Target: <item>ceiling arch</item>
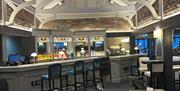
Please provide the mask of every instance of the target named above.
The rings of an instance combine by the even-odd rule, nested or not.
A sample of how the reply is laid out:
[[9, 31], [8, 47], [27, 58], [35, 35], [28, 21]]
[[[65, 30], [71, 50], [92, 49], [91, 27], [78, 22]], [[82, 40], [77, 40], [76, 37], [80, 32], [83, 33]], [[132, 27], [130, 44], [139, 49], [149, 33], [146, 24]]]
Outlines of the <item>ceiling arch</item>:
[[120, 30], [122, 32], [131, 32], [132, 28], [131, 30], [131, 25], [129, 24], [127, 20], [121, 18], [115, 17], [105, 17], [103, 18], [94, 18], [78, 19], [65, 19], [53, 20], [45, 23], [41, 28], [44, 29], [54, 29], [58, 30], [60, 29], [64, 29], [64, 27], [67, 29], [74, 31], [79, 31], [84, 30], [82, 31], [89, 30], [102, 30], [107, 29], [105, 30], [110, 31], [114, 30], [112, 31]]
[[[138, 15], [143, 16], [145, 12], [143, 8], [146, 7], [149, 13], [148, 15], [146, 14], [145, 17], [154, 17], [151, 19], [159, 19], [161, 14], [158, 9], [160, 8], [159, 0], [35, 0], [34, 1], [35, 2], [30, 4], [26, 5], [21, 9], [17, 10], [17, 6], [22, 6], [23, 3], [31, 2], [32, 0], [5, 0], [5, 2], [13, 9], [11, 10], [17, 13], [11, 13], [10, 19], [8, 24], [13, 24], [14, 22], [14, 16], [16, 16], [20, 10], [24, 10], [29, 11], [29, 12], [34, 14], [38, 20], [42, 23], [41, 25], [50, 20], [59, 19], [74, 19], [91, 18], [110, 17], [117, 17], [122, 18], [126, 20], [130, 23], [132, 28], [136, 29], [137, 25], [135, 21], [138, 20], [137, 24], [139, 21], [143, 21], [144, 18]], [[175, 9], [179, 7], [179, 0], [164, 0], [163, 4], [165, 16], [173, 13], [170, 12], [174, 10], [171, 9]], [[134, 19], [136, 12], [139, 18], [135, 19]], [[139, 12], [144, 12], [144, 13], [139, 14]], [[153, 5], [155, 1], [156, 5]], [[8, 15], [7, 18], [9, 17]]]

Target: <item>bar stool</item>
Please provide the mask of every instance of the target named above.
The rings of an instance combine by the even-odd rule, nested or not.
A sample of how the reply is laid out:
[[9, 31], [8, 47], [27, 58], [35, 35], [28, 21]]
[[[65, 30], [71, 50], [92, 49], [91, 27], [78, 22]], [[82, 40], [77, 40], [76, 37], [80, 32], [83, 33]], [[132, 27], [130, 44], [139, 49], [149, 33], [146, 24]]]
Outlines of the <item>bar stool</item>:
[[[102, 61], [100, 65], [100, 75], [103, 82], [103, 77], [107, 75], [109, 75], [110, 79], [109, 77], [110, 81], [110, 84], [112, 79], [111, 74], [111, 62], [109, 61]], [[102, 84], [103, 86], [104, 88], [104, 84]]]
[[61, 68], [61, 64], [53, 64], [49, 66], [48, 70], [48, 74], [42, 75], [41, 78], [41, 90], [44, 91], [43, 88], [43, 82], [44, 80], [48, 81], [49, 89], [49, 91], [53, 91], [55, 89], [54, 84], [54, 80], [59, 79], [60, 81], [59, 85], [60, 83], [60, 89], [59, 87], [60, 91], [63, 91], [62, 86], [62, 79]]
[[[141, 75], [143, 75], [145, 71], [149, 71], [148, 70], [148, 68], [147, 64], [142, 64], [142, 60], [143, 61], [149, 60], [149, 57], [139, 57], [138, 62], [139, 60], [138, 64], [139, 62], [138, 66], [139, 64], [139, 68], [138, 68], [140, 76]], [[148, 72], [146, 72], [146, 73], [147, 73]]]
[[[67, 75], [69, 76], [73, 75], [74, 79], [73, 78], [74, 82], [75, 83], [69, 84], [68, 81], [66, 83], [66, 90], [68, 90], [68, 86], [72, 86], [76, 89], [74, 90], [77, 91], [78, 88], [80, 87], [84, 87], [84, 91], [86, 91], [85, 77], [84, 70], [84, 62], [82, 61], [78, 61], [74, 63], [74, 69], [68, 72]], [[78, 81], [77, 76], [80, 75], [82, 76], [82, 80], [84, 81]], [[66, 80], [68, 80], [68, 76], [67, 79]]]
[[[94, 59], [93, 63], [92, 61], [92, 66], [88, 67], [87, 66], [85, 73], [86, 71], [86, 83], [87, 85], [89, 81], [93, 81], [94, 84], [96, 88], [97, 90], [97, 88], [96, 85], [97, 86], [99, 82], [101, 82], [103, 89], [104, 87], [103, 76], [106, 75], [110, 75], [110, 83], [111, 81], [111, 69], [110, 62], [109, 60], [108, 62], [106, 58], [101, 58], [99, 59]], [[89, 79], [87, 78], [88, 74], [88, 72], [92, 72], [93, 74], [93, 79]], [[97, 75], [96, 72], [97, 72], [101, 73], [99, 74], [100, 76], [99, 77], [95, 76]]]
[[0, 86], [0, 91], [9, 91], [9, 87], [8, 83], [6, 79], [1, 78], [0, 81], [1, 85]]

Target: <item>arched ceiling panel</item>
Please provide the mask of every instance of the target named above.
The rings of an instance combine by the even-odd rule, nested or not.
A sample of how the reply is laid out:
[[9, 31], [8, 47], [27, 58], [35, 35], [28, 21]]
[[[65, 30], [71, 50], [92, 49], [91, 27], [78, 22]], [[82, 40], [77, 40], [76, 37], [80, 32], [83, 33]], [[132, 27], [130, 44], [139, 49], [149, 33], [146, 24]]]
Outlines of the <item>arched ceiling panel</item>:
[[34, 19], [34, 15], [31, 13], [23, 9], [24, 10], [19, 11], [15, 18], [15, 23], [19, 25], [20, 25], [31, 28], [32, 26], [33, 28]]
[[55, 20], [45, 23], [42, 28], [45, 29], [63, 29], [65, 25], [68, 29], [76, 31], [81, 30], [90, 30], [88, 29], [92, 30], [101, 29], [113, 30], [121, 32], [121, 31], [124, 32], [129, 32], [131, 29], [131, 25], [125, 20], [121, 18], [114, 17], [111, 17], [107, 18], [95, 18], [79, 19], [67, 19]]
[[175, 12], [180, 11], [180, 0], [164, 0], [164, 12], [166, 16]]
[[156, 12], [158, 13], [156, 14], [160, 16], [160, 14], [159, 10], [160, 12], [159, 7], [159, 0], [156, 0], [154, 4], [153, 3], [153, 7], [154, 7]]
[[139, 10], [137, 11], [138, 17], [137, 15], [138, 19], [137, 18], [138, 22], [138, 23], [142, 23], [142, 22], [147, 20], [152, 17], [152, 15], [148, 8], [144, 6]]

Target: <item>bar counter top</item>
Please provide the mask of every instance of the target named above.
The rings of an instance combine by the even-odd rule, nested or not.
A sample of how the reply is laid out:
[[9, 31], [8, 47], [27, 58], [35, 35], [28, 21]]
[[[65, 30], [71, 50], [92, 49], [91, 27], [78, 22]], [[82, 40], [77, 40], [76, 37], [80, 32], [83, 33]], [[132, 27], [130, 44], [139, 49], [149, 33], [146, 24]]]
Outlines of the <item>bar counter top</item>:
[[135, 57], [140, 56], [147, 56], [147, 53], [142, 53], [140, 54], [132, 54], [124, 55], [114, 56], [110, 56], [110, 59], [123, 58]]
[[[74, 63], [73, 62], [84, 60], [85, 61], [101, 58], [106, 56], [101, 56], [103, 57], [91, 57], [81, 58], [77, 58], [66, 60], [53, 61], [49, 62], [35, 63], [30, 64], [26, 64], [14, 66], [0, 66], [0, 73], [3, 72], [10, 72], [25, 71], [37, 69], [40, 69], [47, 68], [49, 65], [57, 63], [64, 64]], [[145, 54], [130, 54], [128, 55], [113, 56], [110, 56], [110, 59], [117, 59], [115, 58], [121, 59], [134, 57], [147, 55]]]
[[26, 64], [14, 66], [0, 66], [0, 73], [3, 72], [10, 72], [25, 71], [39, 69], [47, 68], [49, 65], [58, 63], [61, 64], [69, 64], [73, 63], [77, 61], [86, 61], [96, 59], [101, 58], [104, 56], [100, 57], [91, 57], [81, 58], [77, 58], [66, 60], [53, 61], [49, 62], [44, 62], [38, 63]]

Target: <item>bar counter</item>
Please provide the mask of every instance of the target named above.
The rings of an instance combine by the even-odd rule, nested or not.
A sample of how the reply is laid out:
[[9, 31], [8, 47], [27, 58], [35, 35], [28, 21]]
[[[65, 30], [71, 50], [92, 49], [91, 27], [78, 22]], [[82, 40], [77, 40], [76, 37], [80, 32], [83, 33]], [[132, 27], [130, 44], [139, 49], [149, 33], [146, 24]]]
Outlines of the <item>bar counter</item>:
[[147, 56], [147, 54], [145, 53], [141, 54], [132, 54], [126, 55], [114, 56], [110, 56], [111, 66], [112, 82], [120, 82], [122, 79], [127, 78], [130, 74], [131, 76], [131, 66], [132, 64], [136, 64], [137, 66], [138, 58], [142, 56]]
[[[57, 63], [64, 65], [69, 65], [74, 63], [74, 62], [83, 60], [85, 62], [89, 62], [94, 60], [92, 59], [96, 59], [101, 58], [103, 57], [87, 57], [85, 58], [76, 58], [68, 60], [64, 60], [48, 62], [37, 63], [31, 64], [27, 64], [15, 66], [0, 66], [0, 79], [6, 79], [8, 83], [8, 85], [9, 91], [41, 91], [41, 85], [40, 87], [41, 81], [40, 83], [41, 76], [48, 73], [48, 69], [49, 65]], [[46, 82], [47, 88], [48, 86]], [[56, 85], [58, 86], [57, 83]]]
[[77, 58], [66, 60], [55, 61], [49, 62], [45, 62], [37, 63], [27, 64], [15, 66], [0, 66], [0, 73], [5, 72], [15, 72], [26, 71], [39, 69], [48, 68], [49, 65], [57, 63], [60, 64], [68, 64], [66, 65], [71, 64], [77, 61], [82, 61], [80, 60], [84, 61], [88, 61], [89, 59], [89, 61], [94, 59], [103, 58], [101, 57], [87, 57], [85, 58]]
[[[72, 64], [77, 61], [84, 60], [82, 61], [89, 62], [94, 60], [92, 59], [96, 59], [101, 58], [103, 57], [88, 57], [86, 58], [81, 58], [66, 60], [57, 61], [47, 62], [41, 63], [29, 64], [14, 66], [0, 66], [0, 78], [6, 79], [8, 83], [9, 87], [9, 91], [40, 91], [41, 89], [40, 83], [41, 75], [46, 74], [47, 74], [48, 70], [48, 66], [52, 64], [58, 63], [61, 64]], [[119, 65], [118, 67], [116, 63], [118, 61], [116, 60], [121, 61], [120, 63], [122, 66], [121, 62], [126, 62], [124, 64], [129, 60], [133, 61], [130, 59], [136, 59], [136, 61], [139, 56], [143, 56], [146, 54], [132, 54], [132, 55], [114, 56], [110, 56], [111, 65], [112, 69], [112, 77], [116, 77], [116, 74], [122, 71], [119, 71]], [[116, 79], [112, 78], [115, 80], [118, 80]], [[115, 67], [114, 65], [115, 62]], [[126, 59], [127, 61], [125, 61]]]

